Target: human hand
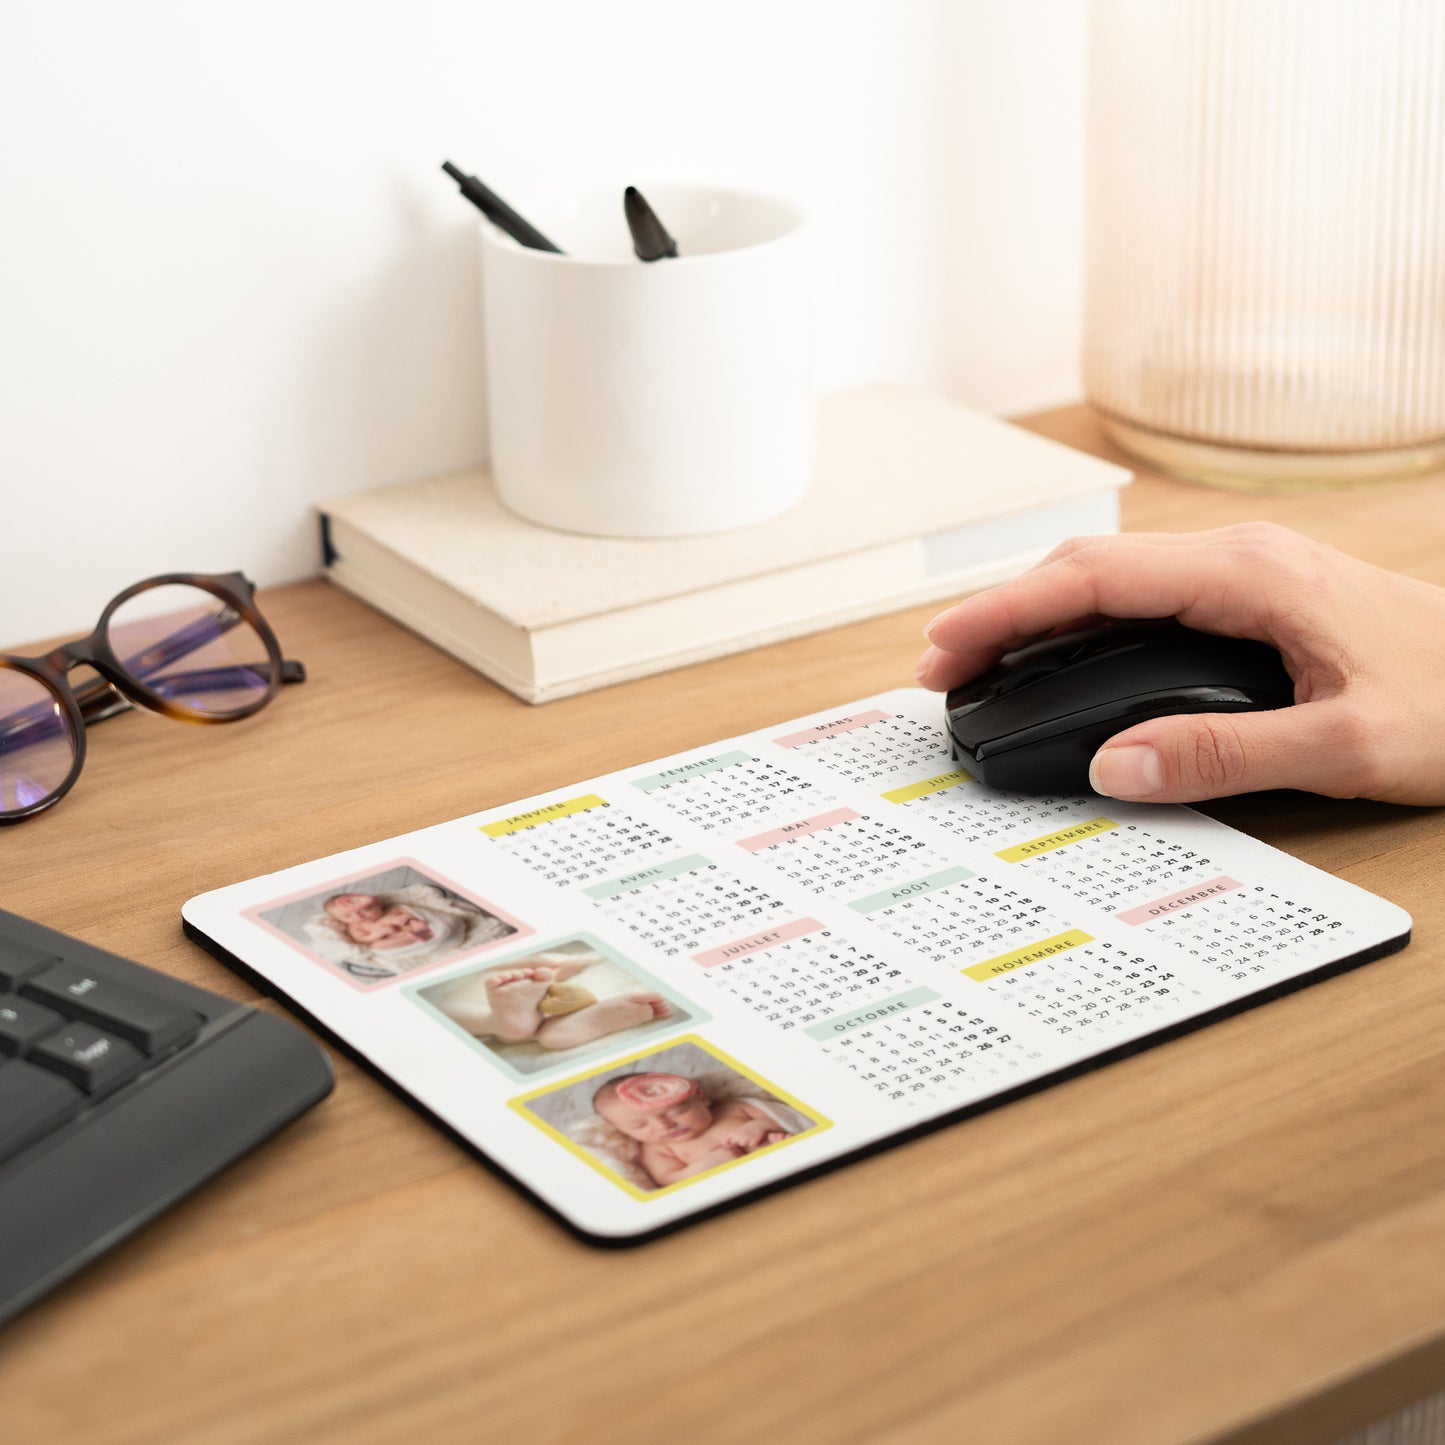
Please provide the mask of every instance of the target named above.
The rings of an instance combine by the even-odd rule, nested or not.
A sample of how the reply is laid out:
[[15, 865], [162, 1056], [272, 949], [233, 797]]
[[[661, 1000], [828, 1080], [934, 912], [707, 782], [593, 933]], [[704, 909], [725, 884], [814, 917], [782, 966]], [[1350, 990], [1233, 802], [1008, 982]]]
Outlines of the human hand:
[[727, 1144], [713, 1148], [696, 1161], [695, 1167], [698, 1171], [719, 1166], [731, 1162], [748, 1151]]
[[775, 1130], [775, 1126], [769, 1121], [754, 1119], [740, 1123], [728, 1136], [727, 1143], [741, 1153], [749, 1153], [772, 1141], [767, 1136]]
[[1413, 804], [1445, 804], [1445, 589], [1378, 568], [1273, 523], [1249, 523], [1213, 531], [1181, 534], [1131, 534], [1071, 539], [1019, 578], [969, 598], [937, 616], [925, 630], [931, 643], [916, 671], [922, 685], [944, 691], [985, 671], [1003, 654], [1049, 633], [1073, 630], [1101, 617], [1170, 617], [1198, 630], [1264, 641], [1278, 649], [1295, 686], [1295, 706], [1270, 712], [1176, 716], [1139, 723], [1110, 739], [1092, 760], [1090, 783], [1105, 796], [1143, 802], [1186, 802], [1271, 788], [1298, 788], [1336, 797], [1363, 797]]

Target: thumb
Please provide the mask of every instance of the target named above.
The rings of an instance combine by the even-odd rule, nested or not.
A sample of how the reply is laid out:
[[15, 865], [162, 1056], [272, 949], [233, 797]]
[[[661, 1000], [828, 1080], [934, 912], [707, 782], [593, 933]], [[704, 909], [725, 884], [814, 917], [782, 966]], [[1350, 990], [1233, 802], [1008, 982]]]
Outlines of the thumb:
[[1191, 802], [1268, 789], [1293, 788], [1339, 796], [1358, 796], [1362, 760], [1342, 741], [1351, 731], [1331, 703], [1316, 702], [1265, 712], [1225, 714], [1194, 714], [1149, 720], [1113, 737], [1093, 756], [1089, 781], [1098, 793], [1121, 800], [1169, 803]]

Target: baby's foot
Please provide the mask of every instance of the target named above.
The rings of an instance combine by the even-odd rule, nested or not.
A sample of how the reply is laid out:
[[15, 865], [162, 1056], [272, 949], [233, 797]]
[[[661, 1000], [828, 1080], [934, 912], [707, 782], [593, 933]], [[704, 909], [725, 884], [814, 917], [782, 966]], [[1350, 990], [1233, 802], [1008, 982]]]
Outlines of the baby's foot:
[[538, 967], [526, 967], [489, 974], [485, 980], [495, 1033], [506, 1041], [519, 1041], [531, 1038], [537, 1033], [542, 1021], [537, 1005], [553, 981], [551, 970]]
[[572, 1048], [620, 1030], [669, 1017], [673, 1007], [658, 993], [640, 992], [602, 1000], [572, 1014], [548, 1020], [538, 1033], [538, 1041], [552, 1049]]

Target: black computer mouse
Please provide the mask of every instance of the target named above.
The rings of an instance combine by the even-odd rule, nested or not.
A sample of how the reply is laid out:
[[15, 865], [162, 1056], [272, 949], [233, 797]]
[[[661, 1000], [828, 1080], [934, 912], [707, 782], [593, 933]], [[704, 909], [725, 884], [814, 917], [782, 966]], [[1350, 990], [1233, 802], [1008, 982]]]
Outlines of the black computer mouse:
[[1294, 686], [1277, 652], [1266, 644], [1195, 631], [1171, 619], [1124, 622], [1111, 621], [1039, 641], [1005, 656], [987, 673], [950, 691], [945, 707], [954, 758], [987, 785], [1015, 791], [1073, 794], [1089, 792], [1088, 769], [1094, 753], [1110, 737], [1146, 719], [1175, 714], [1272, 710], [1294, 703]]

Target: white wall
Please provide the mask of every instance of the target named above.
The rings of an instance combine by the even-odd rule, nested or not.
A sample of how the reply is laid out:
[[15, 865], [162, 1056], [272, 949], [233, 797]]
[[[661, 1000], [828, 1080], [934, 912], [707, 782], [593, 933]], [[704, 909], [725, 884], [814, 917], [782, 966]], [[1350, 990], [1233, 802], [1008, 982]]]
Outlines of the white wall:
[[157, 570], [242, 568], [264, 583], [310, 575], [318, 563], [312, 504], [340, 492], [474, 464], [486, 455], [473, 212], [437, 169], [443, 157], [475, 171], [524, 213], [576, 192], [650, 176], [753, 185], [798, 196], [818, 221], [819, 381], [825, 389], [881, 378], [919, 382], [996, 412], [1046, 405], [1077, 395], [1084, 0], [359, 0], [126, 0], [6, 0], [0, 73], [0, 646], [88, 626], [113, 590]]

